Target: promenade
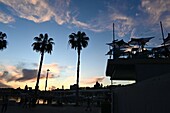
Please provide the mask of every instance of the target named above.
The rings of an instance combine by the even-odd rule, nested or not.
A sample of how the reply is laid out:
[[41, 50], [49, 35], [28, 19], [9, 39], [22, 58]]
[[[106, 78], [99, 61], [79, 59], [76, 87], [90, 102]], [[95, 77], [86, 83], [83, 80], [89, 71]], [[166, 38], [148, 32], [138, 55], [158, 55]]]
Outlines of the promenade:
[[[5, 113], [101, 113], [101, 111], [100, 107], [92, 107], [92, 111], [85, 111], [85, 107], [83, 106], [60, 106], [62, 107], [56, 106], [52, 106], [42, 105], [38, 105], [34, 108], [21, 108], [23, 107], [18, 105], [14, 105], [12, 106], [8, 106], [7, 112]], [[0, 109], [2, 107], [1, 105]]]

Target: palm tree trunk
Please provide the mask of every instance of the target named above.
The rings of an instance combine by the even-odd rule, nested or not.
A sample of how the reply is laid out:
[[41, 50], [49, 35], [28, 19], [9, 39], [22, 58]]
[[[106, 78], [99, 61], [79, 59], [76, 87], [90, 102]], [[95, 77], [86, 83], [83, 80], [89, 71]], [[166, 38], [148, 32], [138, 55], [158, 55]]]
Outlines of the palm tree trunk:
[[80, 49], [78, 49], [78, 56], [77, 69], [77, 82], [76, 95], [76, 105], [79, 105], [78, 101], [79, 103], [79, 75], [80, 61]]
[[44, 54], [44, 50], [41, 54], [40, 65], [39, 64], [39, 69], [37, 77], [37, 80], [35, 88], [35, 95], [37, 95], [37, 92], [39, 88], [39, 81], [41, 73], [42, 66]]

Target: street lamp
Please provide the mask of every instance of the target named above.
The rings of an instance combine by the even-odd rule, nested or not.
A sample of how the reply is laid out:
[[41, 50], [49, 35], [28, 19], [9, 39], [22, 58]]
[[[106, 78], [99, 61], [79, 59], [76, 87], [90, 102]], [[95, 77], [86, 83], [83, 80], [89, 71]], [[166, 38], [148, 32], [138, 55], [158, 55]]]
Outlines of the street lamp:
[[50, 70], [48, 69], [47, 68], [47, 72], [45, 85], [45, 92], [47, 87], [48, 74]]

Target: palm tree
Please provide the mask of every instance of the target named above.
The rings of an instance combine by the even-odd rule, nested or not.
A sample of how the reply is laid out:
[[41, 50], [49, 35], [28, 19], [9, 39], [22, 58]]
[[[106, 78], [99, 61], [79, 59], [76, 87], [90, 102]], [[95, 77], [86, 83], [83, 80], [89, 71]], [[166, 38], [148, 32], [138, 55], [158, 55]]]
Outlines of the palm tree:
[[5, 33], [0, 32], [0, 50], [2, 50], [6, 48], [7, 48], [7, 41], [4, 39], [8, 37], [7, 36]]
[[76, 105], [78, 105], [79, 95], [79, 70], [80, 66], [79, 68], [80, 64], [80, 55], [82, 48], [86, 48], [88, 45], [89, 37], [86, 36], [85, 32], [78, 31], [76, 35], [76, 33], [73, 33], [69, 35], [69, 39], [68, 43], [70, 44], [71, 48], [77, 50], [78, 55], [77, 70], [77, 82], [76, 87], [77, 85], [76, 92]]
[[35, 42], [32, 44], [33, 48], [33, 50], [37, 51], [35, 52], [40, 52], [41, 56], [39, 68], [38, 73], [37, 80], [35, 88], [35, 93], [36, 95], [39, 87], [39, 80], [40, 78], [42, 65], [43, 61], [44, 53], [46, 53], [46, 52], [51, 54], [51, 53], [53, 49], [53, 45], [56, 43], [53, 42], [53, 38], [49, 38], [48, 35], [49, 34], [42, 35], [44, 34], [40, 34], [39, 37], [34, 37]]

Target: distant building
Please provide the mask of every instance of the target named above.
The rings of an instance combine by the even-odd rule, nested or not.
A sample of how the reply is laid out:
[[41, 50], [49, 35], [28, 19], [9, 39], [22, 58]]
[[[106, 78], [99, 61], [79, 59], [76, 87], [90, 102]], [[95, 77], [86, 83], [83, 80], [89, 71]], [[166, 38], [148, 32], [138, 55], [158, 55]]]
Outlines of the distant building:
[[75, 90], [77, 88], [77, 84], [73, 84], [75, 85], [70, 85], [70, 90]]
[[94, 86], [95, 89], [100, 88], [100, 82], [99, 84], [98, 80]]

